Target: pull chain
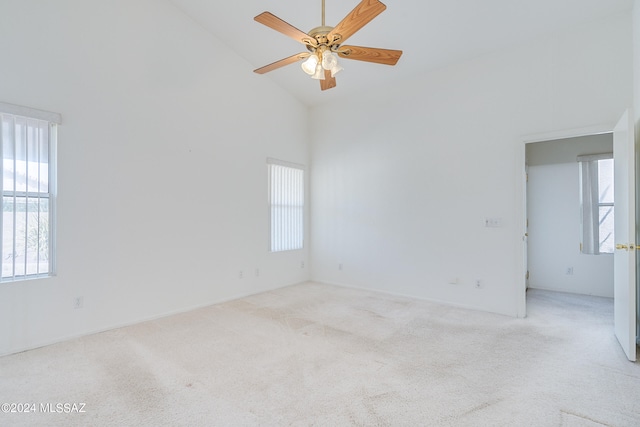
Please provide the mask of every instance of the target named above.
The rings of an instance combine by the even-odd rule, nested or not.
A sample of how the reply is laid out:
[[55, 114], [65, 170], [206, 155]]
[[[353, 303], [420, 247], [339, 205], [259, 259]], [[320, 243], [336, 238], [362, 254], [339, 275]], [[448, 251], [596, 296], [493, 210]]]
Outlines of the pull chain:
[[322, 26], [325, 26], [325, 0], [322, 0]]

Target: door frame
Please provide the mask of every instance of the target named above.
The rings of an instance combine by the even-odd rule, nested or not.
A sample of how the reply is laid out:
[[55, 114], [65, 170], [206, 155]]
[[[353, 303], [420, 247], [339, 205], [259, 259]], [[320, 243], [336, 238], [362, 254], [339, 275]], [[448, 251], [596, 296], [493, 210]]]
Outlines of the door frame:
[[526, 278], [527, 268], [527, 252], [526, 248], [527, 242], [527, 181], [526, 148], [527, 144], [541, 142], [563, 139], [587, 136], [612, 133], [616, 123], [611, 124], [604, 124], [587, 127], [547, 132], [543, 133], [523, 135], [520, 139], [520, 145], [517, 155], [517, 173], [516, 182], [520, 181], [519, 199], [517, 197], [516, 218], [520, 218], [520, 224], [518, 229], [519, 237], [516, 243], [516, 251], [518, 263], [516, 270], [517, 277], [516, 281], [515, 304], [517, 317], [522, 318], [526, 317], [527, 312], [526, 299], [526, 294], [527, 282]]

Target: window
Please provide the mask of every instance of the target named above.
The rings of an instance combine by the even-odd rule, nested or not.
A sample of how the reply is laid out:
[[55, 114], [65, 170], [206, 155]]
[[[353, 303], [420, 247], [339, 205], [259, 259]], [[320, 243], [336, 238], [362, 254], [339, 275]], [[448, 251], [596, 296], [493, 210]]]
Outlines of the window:
[[270, 242], [269, 247], [271, 252], [275, 252], [302, 249], [304, 242], [304, 166], [297, 165], [268, 158], [268, 194], [270, 233]]
[[2, 216], [0, 216], [0, 252], [2, 263], [1, 281], [50, 276], [54, 271], [55, 149], [57, 125], [60, 121], [60, 116], [56, 114], [0, 103], [0, 137], [2, 160]]
[[582, 253], [591, 254], [613, 253], [614, 249], [614, 178], [613, 174], [614, 168], [612, 154], [600, 154], [602, 155], [578, 156], [580, 166], [582, 229], [582, 242], [581, 247]]

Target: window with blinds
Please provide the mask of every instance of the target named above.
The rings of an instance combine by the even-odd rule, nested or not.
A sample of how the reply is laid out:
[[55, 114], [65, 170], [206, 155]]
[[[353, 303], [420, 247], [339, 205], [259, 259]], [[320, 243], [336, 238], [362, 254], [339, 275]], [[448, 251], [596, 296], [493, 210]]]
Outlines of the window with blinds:
[[272, 159], [267, 159], [268, 171], [268, 194], [270, 237], [269, 248], [271, 252], [277, 252], [302, 249], [304, 244], [304, 166], [293, 164]]
[[579, 156], [578, 160], [580, 168], [581, 206], [581, 220], [582, 234], [581, 251], [585, 254], [612, 254], [614, 250], [614, 162], [611, 153]]
[[0, 218], [0, 247], [2, 264], [1, 281], [48, 276], [54, 273], [54, 224], [55, 154], [56, 128], [60, 120], [60, 115], [0, 103], [0, 138], [2, 158], [2, 214]]

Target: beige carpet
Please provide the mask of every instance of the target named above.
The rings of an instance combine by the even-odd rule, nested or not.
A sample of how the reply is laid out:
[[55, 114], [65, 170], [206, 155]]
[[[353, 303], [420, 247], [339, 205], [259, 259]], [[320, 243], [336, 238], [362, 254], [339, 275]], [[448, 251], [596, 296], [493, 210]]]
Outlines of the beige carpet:
[[0, 403], [35, 404], [35, 413], [0, 413], [0, 425], [85, 426], [216, 426], [266, 425], [519, 426], [640, 426], [640, 364], [627, 362], [612, 333], [612, 300], [532, 290], [528, 294], [529, 318], [518, 319], [438, 305], [427, 302], [312, 283], [306, 283], [199, 310], [0, 358]]

